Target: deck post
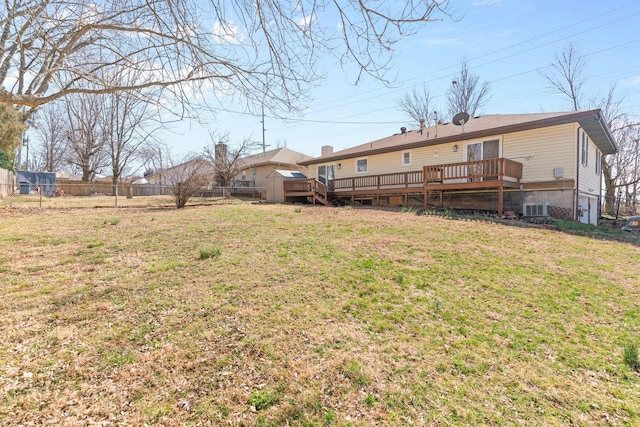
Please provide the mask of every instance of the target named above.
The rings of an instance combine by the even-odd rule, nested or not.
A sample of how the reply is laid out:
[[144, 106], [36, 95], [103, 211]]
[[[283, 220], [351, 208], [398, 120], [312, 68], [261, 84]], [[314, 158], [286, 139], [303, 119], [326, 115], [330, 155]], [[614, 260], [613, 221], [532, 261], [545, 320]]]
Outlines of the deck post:
[[503, 187], [502, 182], [499, 188], [498, 207], [498, 217], [502, 217], [503, 213]]
[[425, 185], [424, 190], [424, 206], [423, 210], [426, 211], [427, 211], [428, 207], [428, 202], [427, 204], [428, 196], [428, 191]]

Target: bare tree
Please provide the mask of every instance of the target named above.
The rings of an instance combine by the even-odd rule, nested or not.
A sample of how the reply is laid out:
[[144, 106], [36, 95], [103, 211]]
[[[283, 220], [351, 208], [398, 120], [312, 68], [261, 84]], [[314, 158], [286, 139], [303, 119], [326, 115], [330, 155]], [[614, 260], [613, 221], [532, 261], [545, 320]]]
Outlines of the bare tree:
[[190, 198], [200, 191], [206, 188], [208, 184], [212, 181], [214, 172], [210, 163], [198, 156], [190, 155], [180, 157], [180, 161], [171, 161], [172, 166], [166, 169], [162, 172], [167, 184], [170, 188], [175, 200], [176, 207], [179, 209], [184, 207]]
[[[148, 176], [165, 169], [169, 167], [168, 159], [171, 157], [168, 154], [168, 148], [160, 142], [156, 140], [150, 140], [139, 148], [139, 157], [145, 170], [144, 176]], [[160, 185], [165, 185], [161, 178]]]
[[[609, 127], [618, 146], [618, 153], [606, 156], [602, 160], [602, 171], [605, 189], [605, 213], [614, 214], [616, 194], [619, 188], [634, 188], [638, 182], [638, 171], [635, 162], [636, 153], [635, 148], [639, 123], [630, 119], [629, 115], [622, 110], [623, 97], [617, 94], [615, 85], [610, 86], [605, 96], [594, 96], [587, 100], [582, 90], [586, 80], [583, 74], [585, 63], [584, 58], [575, 44], [571, 43], [564, 47], [560, 54], [555, 54], [550, 65], [552, 71], [540, 73], [548, 83], [552, 91], [559, 94], [570, 102], [571, 108], [577, 111], [583, 105], [587, 105], [591, 108], [598, 108], [602, 110], [603, 116]], [[627, 197], [632, 199], [637, 196], [634, 194]]]
[[63, 108], [64, 104], [54, 102], [47, 105], [40, 109], [34, 117], [36, 121], [36, 131], [40, 138], [41, 143], [36, 151], [38, 158], [38, 169], [46, 171], [55, 172], [60, 171], [64, 164], [64, 160], [67, 153], [69, 131], [67, 115]]
[[82, 181], [93, 181], [96, 175], [105, 165], [104, 140], [103, 136], [100, 132], [104, 101], [104, 96], [94, 96], [87, 94], [78, 94], [67, 99], [66, 108], [69, 127], [68, 137], [69, 149], [66, 161], [80, 171], [82, 175]]
[[[34, 108], [67, 95], [81, 93], [101, 94], [124, 90], [136, 91], [150, 87], [162, 88], [165, 96], [186, 104], [194, 92], [212, 88], [214, 94], [235, 95], [273, 107], [292, 107], [306, 99], [306, 89], [321, 76], [316, 67], [318, 58], [326, 54], [336, 55], [343, 63], [355, 63], [359, 71], [356, 80], [365, 74], [382, 79], [390, 64], [393, 44], [402, 37], [414, 33], [421, 25], [449, 16], [450, 0], [408, 0], [398, 7], [396, 2], [340, 2], [328, 0], [295, 0], [288, 2], [273, 0], [240, 1], [220, 0], [147, 0], [142, 2], [122, 0], [6, 0], [0, 4], [0, 101]], [[119, 85], [102, 78], [116, 70], [126, 69], [147, 77], [144, 81]]]
[[467, 60], [462, 58], [459, 73], [453, 79], [447, 94], [448, 114], [452, 117], [461, 112], [466, 112], [472, 117], [490, 100], [491, 94], [490, 83], [486, 81], [481, 84], [479, 82], [479, 76], [469, 71]]
[[573, 43], [569, 43], [558, 53], [554, 54], [553, 59], [550, 65], [552, 71], [541, 71], [541, 75], [547, 82], [551, 90], [565, 98], [570, 102], [573, 110], [577, 112], [580, 108], [580, 102], [583, 101], [582, 96], [582, 87], [585, 82], [585, 78], [583, 74], [585, 63], [584, 58], [581, 56], [579, 48]]
[[[230, 186], [233, 180], [242, 170], [244, 166], [242, 159], [250, 154], [251, 151], [258, 147], [259, 143], [251, 141], [251, 138], [247, 138], [235, 146], [229, 146], [229, 136], [218, 137], [214, 134], [210, 134], [212, 144], [205, 146], [203, 150], [204, 158], [214, 165], [216, 177], [216, 182], [221, 186]], [[220, 141], [215, 143], [212, 141]]]
[[[117, 194], [117, 185], [121, 177], [125, 175], [128, 167], [140, 154], [139, 150], [151, 137], [154, 130], [152, 125], [158, 121], [158, 111], [152, 107], [148, 100], [153, 98], [153, 94], [145, 94], [145, 97], [140, 97], [138, 93], [128, 92], [116, 92], [104, 96], [105, 102], [102, 109], [101, 134], [104, 139], [105, 149], [111, 171], [114, 194]], [[115, 85], [127, 85], [133, 80], [139, 80], [124, 73], [119, 73], [112, 76]]]
[[610, 125], [618, 146], [618, 152], [614, 155], [610, 155], [603, 159], [602, 165], [602, 169], [605, 187], [605, 211], [609, 214], [615, 214], [615, 202], [618, 192], [623, 191], [627, 202], [633, 203], [638, 197], [638, 187], [640, 183], [640, 124], [631, 120], [626, 115], [612, 121]]
[[396, 103], [401, 111], [405, 113], [416, 123], [421, 123], [422, 120], [425, 125], [429, 126], [433, 124], [434, 113], [435, 109], [432, 100], [430, 92], [426, 85], [423, 85], [421, 89], [415, 88], [409, 93], [407, 93], [402, 97], [397, 99]]

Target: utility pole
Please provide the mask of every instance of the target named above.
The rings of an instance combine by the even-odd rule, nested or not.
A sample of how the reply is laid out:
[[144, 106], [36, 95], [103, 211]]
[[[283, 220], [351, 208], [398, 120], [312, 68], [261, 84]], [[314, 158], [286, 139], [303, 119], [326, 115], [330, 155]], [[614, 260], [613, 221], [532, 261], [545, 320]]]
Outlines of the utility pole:
[[264, 105], [262, 105], [262, 121], [261, 119], [262, 127], [262, 143], [263, 153], [267, 152], [266, 151], [265, 134], [265, 120], [264, 109]]

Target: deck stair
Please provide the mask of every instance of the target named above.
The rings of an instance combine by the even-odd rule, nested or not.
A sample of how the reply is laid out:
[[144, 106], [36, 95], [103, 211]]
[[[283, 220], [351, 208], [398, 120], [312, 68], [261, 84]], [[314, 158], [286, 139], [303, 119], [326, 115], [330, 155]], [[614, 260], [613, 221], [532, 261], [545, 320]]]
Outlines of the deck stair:
[[306, 179], [294, 180], [284, 182], [284, 188], [286, 199], [290, 199], [302, 197], [306, 197], [314, 204], [318, 203], [327, 206], [331, 204], [331, 202], [328, 195], [327, 186], [314, 178], [310, 178]]

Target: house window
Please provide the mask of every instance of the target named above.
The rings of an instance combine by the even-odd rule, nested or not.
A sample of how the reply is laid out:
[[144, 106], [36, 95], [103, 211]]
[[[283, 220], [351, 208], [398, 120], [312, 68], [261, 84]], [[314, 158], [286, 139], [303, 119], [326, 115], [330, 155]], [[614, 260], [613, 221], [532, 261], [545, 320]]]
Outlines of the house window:
[[404, 152], [402, 155], [402, 165], [411, 165], [411, 152]]
[[243, 181], [246, 180], [246, 172], [244, 169], [241, 174], [241, 178]]
[[584, 167], [588, 166], [588, 147], [589, 143], [588, 138], [585, 132], [582, 132], [582, 136], [581, 157], [581, 162]]
[[256, 180], [257, 172], [256, 168], [252, 168], [252, 180], [254, 183], [255, 185]]
[[364, 173], [368, 172], [368, 162], [366, 158], [364, 159], [358, 159], [356, 163], [356, 172], [359, 173]]

